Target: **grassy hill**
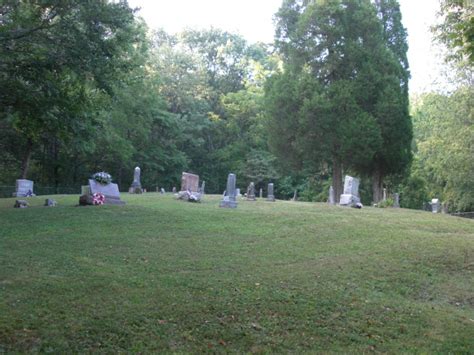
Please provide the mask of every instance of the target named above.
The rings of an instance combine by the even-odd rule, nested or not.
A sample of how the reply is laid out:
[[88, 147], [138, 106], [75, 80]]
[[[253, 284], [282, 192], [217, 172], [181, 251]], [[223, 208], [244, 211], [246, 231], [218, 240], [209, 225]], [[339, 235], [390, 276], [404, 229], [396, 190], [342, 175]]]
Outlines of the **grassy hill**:
[[359, 210], [321, 204], [278, 201], [274, 203], [240, 201], [237, 210], [219, 209], [219, 196], [207, 196], [201, 205], [175, 201], [171, 195], [150, 194], [123, 196], [127, 206], [75, 207], [79, 196], [54, 196], [60, 206], [53, 208], [41, 207], [45, 197], [29, 198], [32, 207], [23, 210], [13, 209], [14, 199], [0, 199], [0, 351], [83, 352], [149, 352], [154, 351], [177, 352], [286, 352], [290, 351], [381, 352], [474, 352], [474, 220], [407, 210], [366, 208]]

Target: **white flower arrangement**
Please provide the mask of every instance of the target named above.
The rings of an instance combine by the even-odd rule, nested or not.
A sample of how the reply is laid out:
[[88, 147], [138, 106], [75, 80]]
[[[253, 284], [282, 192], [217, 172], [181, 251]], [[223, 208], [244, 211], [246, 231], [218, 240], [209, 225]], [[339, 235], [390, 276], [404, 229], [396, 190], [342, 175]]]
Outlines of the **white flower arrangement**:
[[111, 175], [105, 172], [98, 172], [92, 175], [92, 179], [103, 185], [107, 185], [112, 182], [112, 179]]

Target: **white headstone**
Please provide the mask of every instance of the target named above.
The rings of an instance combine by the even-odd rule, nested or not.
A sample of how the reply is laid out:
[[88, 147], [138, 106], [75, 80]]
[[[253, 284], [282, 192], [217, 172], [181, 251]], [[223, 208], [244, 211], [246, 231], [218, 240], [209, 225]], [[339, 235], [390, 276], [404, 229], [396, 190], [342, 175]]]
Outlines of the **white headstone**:
[[342, 206], [350, 206], [355, 207], [356, 204], [360, 203], [359, 193], [358, 192], [359, 184], [359, 180], [350, 176], [345, 176], [344, 188], [344, 192], [340, 197], [340, 203], [338, 203]]
[[17, 179], [16, 182], [16, 190], [14, 194], [13, 192], [13, 197], [19, 197], [34, 196], [33, 189], [33, 181], [25, 179]]
[[440, 203], [439, 199], [432, 199], [431, 204], [432, 208], [432, 212], [435, 213], [439, 213], [440, 211]]

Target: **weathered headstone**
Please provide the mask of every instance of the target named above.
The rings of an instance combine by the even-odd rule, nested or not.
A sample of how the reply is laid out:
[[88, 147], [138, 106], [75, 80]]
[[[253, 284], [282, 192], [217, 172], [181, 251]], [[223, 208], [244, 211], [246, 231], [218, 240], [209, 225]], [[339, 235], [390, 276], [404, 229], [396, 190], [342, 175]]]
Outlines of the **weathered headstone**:
[[205, 181], [203, 180], [200, 189], [199, 187], [199, 191], [203, 196], [205, 193]]
[[16, 182], [16, 186], [15, 193], [13, 193], [13, 197], [24, 197], [35, 196], [34, 192], [33, 191], [33, 181], [25, 179], [17, 179]]
[[16, 200], [14, 207], [15, 208], [27, 208], [29, 205], [27, 201], [25, 200]]
[[45, 200], [45, 202], [44, 206], [49, 207], [54, 207], [58, 204], [57, 203], [54, 199], [49, 199], [49, 198]]
[[185, 191], [198, 192], [199, 190], [199, 176], [194, 174], [184, 172], [182, 173], [181, 184], [181, 190], [179, 191]]
[[241, 195], [240, 188], [236, 188], [236, 197], [241, 197]]
[[117, 184], [113, 183], [105, 184], [101, 184], [93, 179], [89, 179], [89, 183], [90, 193], [87, 197], [88, 204], [92, 204], [92, 195], [96, 193], [102, 193], [105, 197], [105, 204], [119, 205], [123, 205], [126, 203], [120, 199], [120, 194], [119, 189]]
[[176, 187], [173, 187], [172, 189], [172, 193], [176, 193], [177, 191]]
[[143, 192], [140, 179], [141, 171], [142, 170], [138, 167], [137, 166], [134, 170], [134, 174], [133, 181], [129, 189], [129, 193], [136, 194], [134, 193], [139, 194]]
[[236, 175], [232, 173], [228, 175], [226, 191], [222, 201], [220, 203], [219, 207], [230, 208], [235, 208], [237, 207], [236, 194]]
[[443, 202], [441, 205], [441, 211], [444, 215], [445, 214], [449, 213], [449, 204], [447, 202]]
[[383, 201], [386, 201], [387, 199], [387, 189], [385, 188], [383, 188]]
[[297, 190], [295, 190], [294, 193], [293, 198], [290, 200], [294, 201], [297, 201]]
[[396, 208], [400, 208], [399, 195], [398, 193], [394, 193], [393, 196], [393, 202], [394, 200], [393, 207]]
[[335, 199], [335, 192], [333, 186], [331, 185], [329, 189], [329, 195], [328, 202], [330, 205], [334, 205], [336, 204]]
[[439, 213], [440, 211], [440, 203], [439, 199], [432, 199], [431, 204], [433, 214], [434, 213]]
[[164, 188], [163, 187], [160, 189], [160, 193], [162, 194], [166, 194], [164, 193], [166, 192]]
[[263, 197], [263, 190], [264, 189], [260, 188], [259, 193], [259, 198], [262, 199]]
[[248, 187], [247, 190], [247, 200], [250, 201], [256, 201], [255, 192], [255, 187], [254, 182], [251, 182]]
[[340, 197], [340, 206], [347, 206], [356, 207], [357, 204], [360, 204], [360, 200], [358, 190], [359, 184], [359, 180], [350, 176], [345, 175], [344, 192]]
[[267, 196], [267, 201], [273, 202], [275, 201], [274, 190], [274, 185], [273, 183], [269, 183], [268, 185]]

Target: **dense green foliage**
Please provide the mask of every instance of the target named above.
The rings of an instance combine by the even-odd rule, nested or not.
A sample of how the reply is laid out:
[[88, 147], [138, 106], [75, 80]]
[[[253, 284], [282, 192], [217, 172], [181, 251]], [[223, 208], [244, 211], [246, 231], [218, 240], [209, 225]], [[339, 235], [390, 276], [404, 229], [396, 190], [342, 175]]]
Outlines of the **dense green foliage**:
[[398, 3], [394, 1], [377, 1], [375, 5], [367, 1], [335, 1], [313, 2], [292, 0], [284, 2], [278, 14], [276, 43], [285, 64], [284, 71], [273, 76], [267, 85], [267, 109], [272, 122], [269, 128], [275, 153], [289, 161], [293, 169], [303, 169], [315, 175], [328, 165], [332, 171], [332, 180], [337, 200], [342, 191], [342, 171], [352, 171], [360, 175], [374, 175], [374, 201], [380, 201], [383, 177], [393, 174], [401, 174], [410, 161], [411, 125], [408, 109], [408, 64], [406, 58], [406, 35], [401, 24]]
[[127, 206], [76, 207], [78, 196], [53, 196], [60, 204], [54, 208], [40, 207], [45, 198], [29, 198], [32, 207], [24, 210], [12, 209], [14, 199], [0, 199], [0, 351], [8, 353], [28, 352], [77, 353], [152, 353], [194, 353], [225, 352], [237, 353], [314, 352], [360, 353], [374, 351], [385, 353], [470, 353], [473, 344], [474, 226], [471, 220], [400, 209], [345, 209], [325, 204], [279, 201], [275, 203], [239, 201], [238, 209], [232, 211], [218, 207], [220, 196], [209, 196], [199, 205], [176, 201], [171, 195], [148, 194], [123, 196]]
[[446, 59], [457, 62], [467, 60], [472, 64], [474, 61], [474, 4], [472, 1], [460, 0], [441, 0], [441, 8], [439, 12], [443, 19], [442, 23], [434, 27], [435, 32], [439, 41], [440, 41], [449, 48], [450, 52]]
[[[251, 44], [239, 35], [212, 28], [207, 30], [188, 30], [172, 35], [162, 30], [150, 32], [125, 1], [13, 1], [0, 4], [0, 183], [2, 196], [11, 193], [16, 178], [25, 177], [35, 181], [35, 187], [71, 187], [76, 191], [93, 172], [107, 170], [124, 191], [132, 181], [133, 167], [140, 166], [142, 170], [142, 183], [149, 190], [178, 186], [182, 170], [199, 174], [206, 181], [207, 192], [222, 192], [229, 171], [238, 174], [238, 186], [244, 190], [251, 180], [258, 190], [275, 181], [277, 197], [292, 199], [296, 190], [298, 198], [306, 201], [326, 201], [330, 185], [335, 185], [337, 199], [341, 191], [345, 173], [358, 176], [361, 180], [360, 193], [365, 205], [381, 199], [384, 186], [391, 192], [402, 192], [402, 206], [419, 209], [427, 199], [440, 195], [453, 209], [467, 210], [473, 206], [469, 180], [459, 173], [460, 182], [445, 176], [447, 170], [453, 171], [454, 165], [432, 163], [444, 159], [448, 151], [456, 157], [445, 160], [455, 165], [456, 171], [469, 171], [472, 159], [443, 147], [450, 142], [433, 134], [439, 118], [422, 124], [421, 116], [453, 118], [443, 123], [449, 127], [450, 136], [464, 141], [458, 143], [468, 153], [470, 129], [461, 130], [457, 103], [469, 90], [440, 98], [446, 105], [416, 105], [415, 114], [418, 116], [414, 143], [408, 109], [407, 33], [402, 24], [398, 0], [331, 0], [331, 1], [285, 0], [276, 16], [275, 44]], [[442, 1], [441, 12], [445, 16], [435, 32], [455, 57], [460, 76], [455, 80], [468, 87], [472, 84], [472, 61], [466, 60], [472, 50], [472, 5], [459, 1]], [[462, 110], [469, 113], [471, 105], [467, 99]], [[413, 152], [417, 155], [407, 175]]]
[[[472, 158], [474, 154], [474, 91], [471, 86], [457, 89], [452, 95], [438, 94], [427, 94], [419, 97], [414, 104], [413, 117], [416, 135], [415, 134], [416, 149], [415, 158], [407, 188], [413, 184], [419, 185], [416, 189], [412, 188], [404, 194], [406, 200], [407, 207], [420, 207], [423, 202], [421, 196], [415, 197], [423, 191], [429, 191], [429, 198], [439, 198], [446, 203], [448, 208], [452, 211], [469, 211], [474, 209], [474, 162]], [[415, 199], [417, 206], [411, 205]]]

